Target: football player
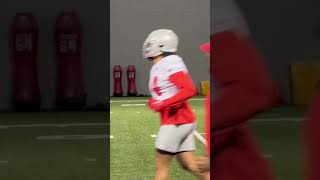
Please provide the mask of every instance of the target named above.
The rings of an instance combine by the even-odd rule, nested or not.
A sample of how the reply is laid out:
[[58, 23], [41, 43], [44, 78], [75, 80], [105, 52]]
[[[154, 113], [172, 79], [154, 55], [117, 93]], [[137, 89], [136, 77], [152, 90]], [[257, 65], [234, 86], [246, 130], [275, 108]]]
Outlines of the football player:
[[204, 178], [204, 175], [199, 173], [196, 163], [196, 157], [194, 153], [195, 149], [195, 142], [193, 134], [196, 126], [195, 121], [195, 116], [187, 100], [197, 94], [196, 88], [190, 76], [182, 58], [176, 54], [178, 47], [178, 37], [172, 30], [166, 29], [159, 29], [150, 33], [143, 44], [143, 57], [154, 63], [150, 71], [149, 88], [152, 98], [149, 99], [148, 104], [149, 108], [156, 112], [160, 112], [160, 128], [157, 136], [155, 145], [156, 151], [155, 159], [156, 163], [156, 171], [155, 180], [165, 180], [169, 178], [169, 164], [172, 158], [176, 156], [180, 163], [184, 168], [200, 178]]
[[238, 8], [232, 0], [216, 0], [213, 5], [213, 23], [211, 41], [212, 48], [211, 57], [211, 69], [213, 82], [218, 88], [213, 97], [212, 111], [213, 119], [211, 123], [211, 132], [213, 132], [212, 143], [212, 154], [213, 164], [211, 176], [215, 179], [224, 180], [273, 180], [274, 178], [272, 171], [262, 157], [261, 152], [256, 143], [256, 141], [246, 123], [246, 122], [257, 114], [279, 103], [279, 95], [262, 61], [262, 59], [254, 44], [250, 39], [250, 34], [245, 21]]
[[[210, 94], [212, 91], [210, 90], [206, 97], [205, 102], [205, 126], [207, 145], [207, 156], [199, 156], [197, 159], [198, 169], [199, 167], [200, 172], [209, 172], [210, 170], [210, 145], [211, 147], [210, 138], [211, 135], [210, 128], [211, 121], [210, 116]], [[210, 57], [210, 53], [211, 49], [210, 46], [210, 42], [208, 43], [206, 43], [200, 46], [200, 50]], [[208, 177], [206, 178], [210, 179], [210, 173], [208, 173]]]

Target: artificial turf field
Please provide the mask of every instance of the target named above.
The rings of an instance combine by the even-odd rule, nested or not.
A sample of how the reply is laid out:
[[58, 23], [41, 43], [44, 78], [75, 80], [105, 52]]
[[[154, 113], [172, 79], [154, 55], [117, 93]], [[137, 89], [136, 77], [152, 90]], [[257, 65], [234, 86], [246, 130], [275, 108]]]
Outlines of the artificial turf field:
[[[146, 98], [112, 98], [110, 110], [111, 123], [111, 133], [113, 137], [111, 140], [111, 180], [148, 180], [153, 179], [154, 173], [154, 144], [155, 138], [151, 136], [156, 135], [159, 125], [159, 118], [157, 114], [152, 112], [145, 106]], [[280, 180], [302, 180], [302, 159], [303, 155], [301, 145], [301, 122], [304, 112], [304, 108], [296, 107], [283, 107], [276, 108], [268, 112], [258, 115], [251, 124], [263, 149], [262, 156], [271, 162]], [[200, 134], [204, 132], [204, 116], [203, 101], [204, 97], [195, 97], [190, 102], [198, 118], [198, 126], [197, 130]], [[172, 160], [170, 176], [172, 180], [188, 180], [197, 179], [187, 172], [183, 171], [175, 160]], [[197, 139], [197, 154], [204, 154], [204, 145]]]
[[108, 165], [109, 160], [107, 143], [109, 139], [106, 137], [108, 129], [106, 121], [106, 112], [39, 112], [37, 113], [0, 113], [0, 180], [105, 180], [109, 178]]
[[[0, 180], [107, 180], [110, 174], [111, 180], [148, 180], [153, 178], [154, 170], [154, 136], [157, 132], [159, 124], [159, 117], [145, 106], [145, 98], [127, 98], [111, 98], [110, 109], [111, 126], [110, 127], [112, 138], [109, 139], [108, 125], [106, 118], [107, 112], [50, 112], [28, 113], [0, 113]], [[263, 150], [263, 154], [272, 164], [280, 180], [298, 180], [302, 179], [303, 158], [300, 127], [305, 108], [291, 107], [281, 107], [262, 114], [255, 118], [255, 122], [250, 123], [256, 133]], [[171, 163], [171, 180], [191, 180], [195, 178], [181, 169], [175, 160]], [[191, 103], [198, 118], [198, 132], [203, 134], [203, 100], [192, 100]], [[197, 154], [204, 154], [204, 145], [197, 139]], [[109, 140], [111, 147], [109, 152], [108, 144]], [[194, 99], [203, 99], [203, 97], [197, 97]], [[111, 166], [109, 171], [109, 161]]]
[[[115, 98], [111, 100], [110, 113], [111, 120], [110, 125], [110, 130], [113, 137], [111, 140], [111, 151], [110, 155], [111, 159], [111, 163], [110, 167], [112, 180], [149, 180], [153, 179], [154, 173], [154, 144], [155, 138], [151, 136], [158, 134], [157, 133], [159, 126], [159, 118], [158, 114], [151, 111], [145, 105], [145, 98], [142, 98], [141, 101], [127, 101], [127, 99], [119, 98]], [[204, 132], [204, 123], [203, 119], [204, 117], [203, 100], [194, 100], [192, 104], [199, 121], [197, 130], [199, 134]], [[194, 179], [190, 174], [182, 170], [174, 160], [171, 166], [171, 179], [184, 180]], [[196, 144], [198, 148], [197, 153], [204, 154], [205, 146], [198, 140]]]

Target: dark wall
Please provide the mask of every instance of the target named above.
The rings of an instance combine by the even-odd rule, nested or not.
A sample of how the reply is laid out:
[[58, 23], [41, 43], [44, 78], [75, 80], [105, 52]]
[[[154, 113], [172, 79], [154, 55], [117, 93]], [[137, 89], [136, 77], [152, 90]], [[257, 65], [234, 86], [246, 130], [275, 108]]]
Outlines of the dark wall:
[[314, 35], [315, 26], [320, 24], [320, 1], [314, 0], [281, 0], [255, 1], [237, 0], [248, 22], [251, 32], [256, 41], [258, 46], [265, 56], [265, 60], [276, 82], [280, 87], [285, 98], [288, 102], [291, 100], [290, 89], [290, 80], [289, 65], [298, 62], [306, 62], [313, 61], [320, 62], [320, 39]]

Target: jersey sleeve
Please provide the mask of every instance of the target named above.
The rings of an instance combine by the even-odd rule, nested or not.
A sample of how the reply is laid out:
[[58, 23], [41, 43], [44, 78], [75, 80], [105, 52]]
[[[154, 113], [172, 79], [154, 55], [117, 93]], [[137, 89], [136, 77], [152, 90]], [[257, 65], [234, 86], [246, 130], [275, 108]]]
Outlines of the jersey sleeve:
[[175, 57], [177, 58], [170, 59], [170, 66], [169, 63], [166, 67], [166, 71], [167, 69], [168, 76], [170, 76], [179, 72], [188, 72], [187, 68], [183, 61], [180, 57]]
[[179, 71], [178, 72], [173, 74], [170, 77], [169, 75], [169, 80], [177, 87], [178, 91], [174, 96], [168, 99], [164, 100], [164, 104], [165, 106], [169, 106], [173, 105], [178, 104], [187, 100], [193, 96], [196, 95], [197, 91], [195, 87], [191, 77], [190, 76], [187, 72]]

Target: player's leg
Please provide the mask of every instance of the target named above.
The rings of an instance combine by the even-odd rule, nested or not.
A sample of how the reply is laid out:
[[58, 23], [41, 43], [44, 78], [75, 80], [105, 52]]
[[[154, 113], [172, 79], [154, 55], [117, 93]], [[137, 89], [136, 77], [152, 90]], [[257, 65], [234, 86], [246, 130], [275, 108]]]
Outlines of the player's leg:
[[157, 135], [155, 146], [157, 151], [156, 154], [155, 158], [156, 164], [156, 172], [155, 179], [158, 180], [165, 180], [169, 178], [169, 165], [170, 161], [177, 151], [177, 149], [180, 143], [180, 138], [179, 134], [175, 133], [177, 132], [177, 127], [174, 125], [162, 125]]
[[183, 168], [184, 169], [191, 172], [192, 174], [196, 175], [198, 172], [196, 161], [196, 157], [194, 153], [194, 151], [189, 151], [184, 152], [181, 152], [177, 154], [177, 160], [178, 160], [180, 164]]
[[200, 172], [199, 167], [198, 169], [198, 165], [196, 162], [197, 157], [196, 156], [193, 150], [188, 152], [181, 152], [177, 154], [177, 158], [182, 167], [186, 170], [190, 172], [194, 175], [198, 177], [199, 179], [203, 180], [210, 179], [210, 175], [209, 171], [205, 172]]
[[182, 167], [186, 170], [191, 172], [194, 175], [200, 178], [200, 179], [204, 179], [205, 176], [209, 174], [209, 171], [204, 173], [200, 173], [197, 161], [197, 157], [194, 152], [196, 148], [195, 147], [195, 142], [193, 132], [195, 128], [195, 124], [187, 124], [179, 126], [178, 131], [182, 138], [180, 144], [178, 148], [177, 158]]
[[168, 180], [169, 178], [169, 168], [170, 160], [172, 159], [173, 155], [173, 154], [164, 151], [158, 150], [157, 151], [155, 156], [156, 166], [155, 180]]
[[209, 172], [205, 174], [201, 177], [199, 178], [202, 180], [210, 180], [210, 172]]
[[206, 172], [210, 171], [210, 157], [206, 156], [197, 156], [197, 165], [200, 172]]

